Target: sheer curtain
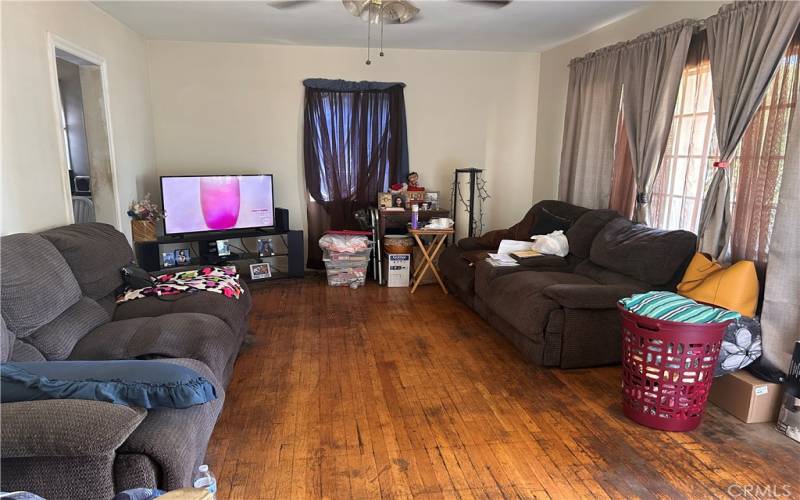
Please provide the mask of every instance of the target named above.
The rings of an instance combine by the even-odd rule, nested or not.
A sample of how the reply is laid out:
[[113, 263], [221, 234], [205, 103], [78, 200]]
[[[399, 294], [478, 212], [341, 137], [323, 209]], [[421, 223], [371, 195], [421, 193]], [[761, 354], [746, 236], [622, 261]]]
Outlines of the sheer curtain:
[[389, 185], [405, 177], [408, 171], [408, 158], [403, 83], [358, 82], [315, 80], [305, 80], [304, 143], [304, 166], [306, 187], [310, 198], [307, 206], [308, 224], [308, 267], [322, 268], [321, 251], [317, 242], [327, 229], [358, 229], [354, 211], [375, 205], [378, 192], [388, 190]]
[[734, 192], [732, 213], [731, 250], [732, 260], [753, 260], [762, 270], [766, 266], [770, 237], [774, 223], [785, 160], [787, 134], [797, 103], [798, 76], [800, 72], [800, 39], [796, 37], [781, 61], [762, 101], [744, 134], [738, 153], [731, 166], [731, 175]]

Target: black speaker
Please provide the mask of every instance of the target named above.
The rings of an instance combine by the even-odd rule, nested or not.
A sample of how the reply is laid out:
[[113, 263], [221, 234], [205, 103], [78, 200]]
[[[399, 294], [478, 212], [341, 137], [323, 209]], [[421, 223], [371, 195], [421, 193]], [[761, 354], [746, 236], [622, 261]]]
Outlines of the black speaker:
[[289, 231], [289, 213], [288, 209], [275, 207], [275, 229], [278, 231]]

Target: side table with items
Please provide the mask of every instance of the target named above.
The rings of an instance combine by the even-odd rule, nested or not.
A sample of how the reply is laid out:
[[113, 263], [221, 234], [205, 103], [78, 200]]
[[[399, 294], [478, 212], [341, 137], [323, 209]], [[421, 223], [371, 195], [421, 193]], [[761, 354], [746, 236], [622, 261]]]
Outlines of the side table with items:
[[[438, 271], [435, 261], [447, 237], [454, 234], [453, 227], [445, 229], [410, 229], [408, 234], [411, 234], [420, 250], [425, 262], [415, 270], [413, 277], [413, 286], [411, 290], [412, 295], [414, 293], [424, 277], [426, 273], [430, 270], [445, 294], [448, 294], [447, 289], [443, 283]], [[422, 239], [428, 236], [432, 237], [431, 243], [427, 244]]]

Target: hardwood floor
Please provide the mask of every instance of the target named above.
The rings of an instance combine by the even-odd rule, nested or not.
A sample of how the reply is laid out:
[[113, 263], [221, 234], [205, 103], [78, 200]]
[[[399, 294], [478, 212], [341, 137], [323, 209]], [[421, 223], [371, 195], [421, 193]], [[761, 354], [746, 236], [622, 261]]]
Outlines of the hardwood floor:
[[579, 497], [664, 498], [742, 497], [743, 486], [771, 488], [800, 497], [800, 446], [764, 424], [745, 425], [710, 404], [702, 427], [690, 433], [656, 432], [628, 421], [620, 412], [619, 367], [577, 370], [542, 369], [526, 364], [503, 338], [455, 298], [443, 295], [437, 285], [421, 287], [413, 297], [404, 289], [388, 289], [372, 285], [356, 290], [326, 287], [323, 280], [309, 279], [276, 284], [254, 291], [253, 344], [240, 355], [221, 418], [212, 437], [207, 459], [219, 482], [219, 499], [360, 498], [567, 498]]

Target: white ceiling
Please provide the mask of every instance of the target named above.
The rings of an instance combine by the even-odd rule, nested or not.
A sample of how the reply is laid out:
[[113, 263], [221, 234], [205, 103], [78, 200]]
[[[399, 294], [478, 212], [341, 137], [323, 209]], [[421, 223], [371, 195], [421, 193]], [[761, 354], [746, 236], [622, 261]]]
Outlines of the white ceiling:
[[[95, 1], [98, 6], [148, 39], [165, 40], [361, 47], [365, 44], [367, 27], [366, 23], [350, 15], [338, 0], [322, 0], [315, 2], [305, 2], [294, 8], [280, 10], [270, 6], [267, 1]], [[403, 25], [385, 25], [384, 46], [394, 48], [512, 51], [541, 51], [582, 35], [633, 12], [649, 2], [643, 1], [545, 1], [517, 0], [503, 8], [489, 8], [467, 2], [422, 0], [414, 2], [422, 11], [413, 22]]]

